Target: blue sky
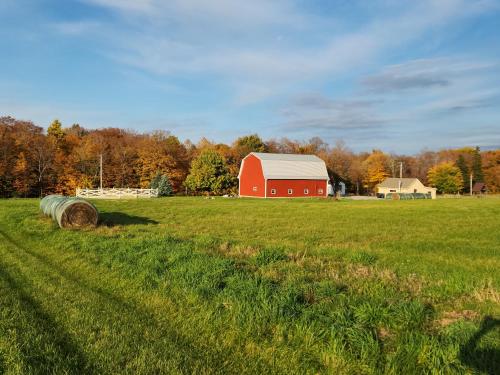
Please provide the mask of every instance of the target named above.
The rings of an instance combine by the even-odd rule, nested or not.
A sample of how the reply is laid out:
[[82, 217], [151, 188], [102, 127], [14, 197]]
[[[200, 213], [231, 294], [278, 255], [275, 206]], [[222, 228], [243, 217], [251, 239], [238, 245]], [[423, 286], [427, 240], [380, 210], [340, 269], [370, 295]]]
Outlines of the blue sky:
[[57, 117], [67, 126], [77, 122], [88, 128], [113, 126], [143, 131], [158, 129], [169, 130], [182, 139], [198, 140], [203, 136], [215, 141], [229, 142], [238, 136], [256, 132], [266, 139], [283, 136], [304, 141], [317, 135], [332, 144], [341, 139], [355, 151], [381, 148], [390, 152], [415, 153], [421, 150], [478, 145], [484, 148], [500, 147], [500, 0], [433, 0], [331, 1], [295, 0], [1, 0], [0, 8], [0, 114], [31, 120], [44, 127]]

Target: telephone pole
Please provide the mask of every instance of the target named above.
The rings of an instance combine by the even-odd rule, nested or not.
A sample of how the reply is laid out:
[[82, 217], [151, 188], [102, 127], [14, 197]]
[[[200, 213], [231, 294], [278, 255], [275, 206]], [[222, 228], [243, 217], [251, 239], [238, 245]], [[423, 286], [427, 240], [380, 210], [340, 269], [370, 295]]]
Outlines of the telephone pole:
[[473, 175], [471, 172], [470, 177], [470, 196], [474, 195], [473, 194], [472, 188], [473, 186]]
[[399, 186], [399, 192], [401, 192], [402, 187], [402, 183], [403, 167], [403, 162], [400, 162], [400, 169]]
[[103, 190], [103, 158], [101, 153], [100, 156], [100, 190]]

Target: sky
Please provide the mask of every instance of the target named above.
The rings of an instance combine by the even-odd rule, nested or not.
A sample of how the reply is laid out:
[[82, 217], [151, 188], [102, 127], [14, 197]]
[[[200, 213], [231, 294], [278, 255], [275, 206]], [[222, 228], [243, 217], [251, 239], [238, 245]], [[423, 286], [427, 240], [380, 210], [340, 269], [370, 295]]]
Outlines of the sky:
[[183, 140], [198, 141], [202, 136], [217, 142], [231, 142], [238, 136], [256, 133], [265, 139], [286, 137], [303, 141], [317, 136], [331, 144], [342, 139], [353, 151], [369, 151], [376, 148], [390, 152], [410, 154], [426, 149], [472, 146], [488, 149], [500, 147], [500, 0], [251, 0], [0, 0], [0, 115], [8, 115], [46, 127], [57, 117], [66, 126], [76, 123], [88, 128], [119, 127], [137, 131], [168, 130]]

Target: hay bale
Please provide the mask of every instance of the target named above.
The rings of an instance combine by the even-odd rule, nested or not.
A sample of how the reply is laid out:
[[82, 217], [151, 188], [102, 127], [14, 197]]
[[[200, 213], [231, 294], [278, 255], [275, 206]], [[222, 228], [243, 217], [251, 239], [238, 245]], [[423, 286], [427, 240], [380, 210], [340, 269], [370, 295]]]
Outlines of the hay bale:
[[58, 195], [50, 195], [43, 198], [40, 203], [40, 208], [43, 213], [51, 218], [58, 223], [59, 227], [64, 228], [79, 228], [89, 226], [97, 226], [99, 214], [94, 205], [80, 198], [72, 197], [66, 197]]

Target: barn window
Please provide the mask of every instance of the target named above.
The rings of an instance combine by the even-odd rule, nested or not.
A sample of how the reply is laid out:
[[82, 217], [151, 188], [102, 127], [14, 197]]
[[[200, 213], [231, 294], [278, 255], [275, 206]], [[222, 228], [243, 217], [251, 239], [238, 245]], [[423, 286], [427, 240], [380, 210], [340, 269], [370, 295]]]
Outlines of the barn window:
[[256, 192], [257, 190], [257, 186], [253, 186], [253, 191]]
[[293, 194], [293, 189], [288, 189], [288, 193], [289, 195]]
[[304, 190], [304, 194], [307, 195], [309, 194], [309, 191], [306, 187]]
[[395, 189], [391, 189], [390, 192], [393, 193], [391, 192], [396, 192], [396, 190]]
[[323, 189], [319, 188], [321, 189], [318, 189], [318, 194], [323, 194]]
[[276, 189], [271, 189], [271, 193], [272, 195], [276, 195]]

